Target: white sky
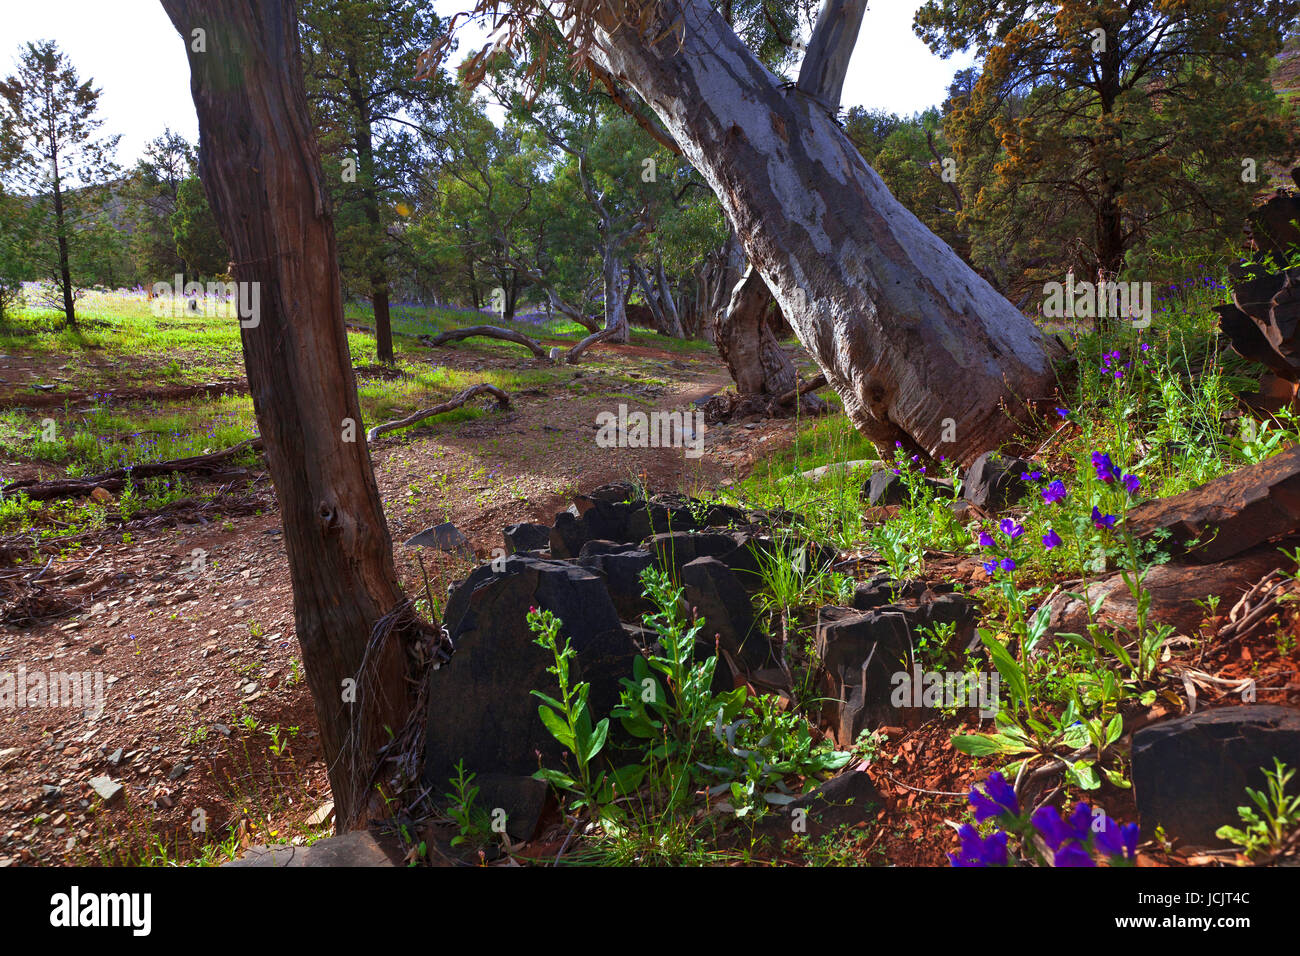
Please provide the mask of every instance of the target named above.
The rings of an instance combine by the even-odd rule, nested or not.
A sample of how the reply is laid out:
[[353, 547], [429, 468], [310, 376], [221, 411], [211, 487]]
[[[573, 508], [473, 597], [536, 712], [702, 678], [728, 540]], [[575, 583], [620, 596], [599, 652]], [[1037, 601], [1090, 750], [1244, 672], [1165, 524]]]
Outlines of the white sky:
[[[183, 45], [157, 0], [0, 0], [0, 75], [9, 75], [22, 42], [54, 38], [72, 61], [83, 80], [90, 77], [102, 91], [100, 116], [106, 121], [100, 132], [122, 134], [117, 160], [124, 166], [132, 165], [146, 143], [168, 127], [197, 142], [197, 124], [189, 89], [189, 75]], [[844, 106], [862, 105], [908, 114], [942, 102], [953, 73], [972, 61], [958, 55], [945, 62], [932, 54], [910, 29], [912, 15], [922, 0], [871, 0], [842, 94]], [[465, 0], [433, 0], [436, 11], [445, 16], [472, 5]], [[478, 47], [481, 34], [466, 34], [460, 44], [462, 54]]]

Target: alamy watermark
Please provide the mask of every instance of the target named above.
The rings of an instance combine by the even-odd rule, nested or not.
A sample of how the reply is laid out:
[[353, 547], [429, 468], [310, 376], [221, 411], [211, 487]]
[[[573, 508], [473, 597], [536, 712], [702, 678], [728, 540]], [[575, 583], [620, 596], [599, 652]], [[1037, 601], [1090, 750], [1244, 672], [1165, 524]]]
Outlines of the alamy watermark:
[[979, 708], [980, 717], [995, 718], [999, 709], [1000, 676], [995, 672], [953, 672], [923, 671], [918, 663], [909, 671], [895, 672], [891, 677], [892, 688], [891, 703], [895, 708], [937, 708], [950, 709], [971, 706]]
[[88, 711], [97, 718], [104, 710], [104, 672], [28, 671], [24, 664], [15, 671], [0, 671], [0, 708], [68, 708]]
[[256, 328], [260, 323], [260, 282], [209, 282], [205, 284], [195, 281], [185, 283], [183, 274], [175, 274], [173, 282], [158, 282], [152, 286], [150, 297], [151, 312], [155, 317], [193, 315], [199, 314], [219, 318], [239, 318], [243, 328]]
[[601, 448], [625, 447], [632, 448], [683, 448], [686, 458], [700, 458], [704, 454], [704, 412], [662, 411], [629, 411], [626, 404], [619, 404], [617, 413], [606, 411], [596, 415], [597, 432], [596, 443]]
[[1065, 283], [1049, 282], [1043, 286], [1044, 301], [1042, 309], [1046, 318], [1118, 318], [1130, 320], [1135, 329], [1144, 329], [1150, 326], [1152, 319], [1152, 291], [1150, 282], [1114, 281], [1101, 280], [1096, 283], [1085, 281], [1076, 282], [1072, 273], [1067, 273]]

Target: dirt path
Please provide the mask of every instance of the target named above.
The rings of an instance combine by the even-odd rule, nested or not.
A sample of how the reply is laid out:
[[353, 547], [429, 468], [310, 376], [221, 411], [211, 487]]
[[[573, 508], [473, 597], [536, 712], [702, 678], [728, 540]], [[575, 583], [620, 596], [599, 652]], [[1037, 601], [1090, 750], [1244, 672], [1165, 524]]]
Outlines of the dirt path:
[[[274, 499], [264, 481], [241, 500], [247, 515], [130, 535], [105, 531], [80, 553], [52, 561], [42, 574], [51, 583], [84, 570], [76, 582], [84, 607], [37, 625], [0, 630], [0, 673], [71, 672], [103, 675], [104, 708], [98, 716], [79, 707], [0, 709], [0, 865], [40, 862], [138, 862], [149, 840], [189, 843], [199, 821], [214, 835], [231, 823], [243, 844], [267, 840], [270, 829], [297, 828], [329, 795], [294, 633], [292, 599]], [[449, 519], [468, 537], [481, 560], [502, 544], [501, 528], [516, 521], [551, 521], [573, 494], [616, 479], [638, 477], [655, 490], [706, 488], [738, 475], [793, 434], [793, 422], [708, 429], [702, 458], [689, 458], [682, 448], [598, 448], [595, 416], [619, 407], [681, 411], [728, 384], [725, 370], [714, 356], [686, 357], [641, 347], [617, 347], [624, 357], [613, 375], [607, 361], [574, 369], [571, 378], [515, 395], [515, 409], [459, 423], [430, 422], [379, 438], [371, 449], [403, 583], [414, 597], [424, 593], [421, 575], [407, 537]], [[472, 564], [442, 553], [421, 551], [436, 597]], [[440, 360], [461, 368], [491, 367], [478, 353], [448, 351]], [[105, 794], [122, 785], [106, 804], [90, 782], [95, 778]], [[22, 363], [33, 379], [43, 374], [38, 361]]]

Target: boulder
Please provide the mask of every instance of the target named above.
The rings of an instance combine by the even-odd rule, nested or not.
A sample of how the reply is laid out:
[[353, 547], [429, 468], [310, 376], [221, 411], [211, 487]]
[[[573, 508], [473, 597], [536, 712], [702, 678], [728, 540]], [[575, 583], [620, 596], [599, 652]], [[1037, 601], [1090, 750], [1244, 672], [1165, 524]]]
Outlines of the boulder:
[[589, 541], [585, 544], [577, 561], [579, 565], [601, 575], [604, 580], [607, 592], [621, 620], [629, 622], [639, 621], [642, 615], [653, 610], [653, 606], [643, 595], [642, 572], [655, 564], [651, 553], [634, 545], [614, 545], [610, 542]]
[[907, 618], [902, 612], [860, 611], [828, 605], [819, 610], [816, 637], [816, 654], [822, 665], [823, 695], [827, 700], [822, 712], [840, 747], [852, 746], [862, 731], [900, 723], [898, 712], [891, 702], [894, 673], [906, 670], [911, 647]]
[[276, 868], [325, 867], [395, 867], [404, 865], [404, 855], [398, 839], [369, 829], [348, 832], [316, 841], [308, 846], [256, 846], [249, 848], [244, 855], [223, 865], [238, 868], [261, 867]]
[[[874, 472], [864, 485], [861, 493], [869, 505], [878, 507], [910, 504], [909, 490], [902, 476], [894, 474], [892, 470], [885, 468]], [[924, 476], [921, 481], [936, 495], [951, 495], [951, 488], [947, 483]]]
[[563, 752], [538, 717], [538, 701], [529, 693], [535, 689], [555, 695], [555, 679], [546, 669], [554, 664], [551, 654], [535, 644], [525, 618], [530, 606], [551, 610], [563, 621], [562, 637], [568, 637], [577, 656], [571, 663], [571, 680], [591, 683], [589, 701], [594, 720], [606, 716], [618, 702], [621, 678], [629, 676], [636, 648], [620, 621], [601, 577], [577, 565], [515, 554], [506, 559], [504, 571], [474, 572], [479, 577], [466, 597], [469, 580], [454, 595], [460, 616], [447, 624], [456, 652], [448, 665], [431, 672], [424, 771], [426, 784], [443, 793], [458, 761], [493, 785], [490, 798], [507, 813], [507, 832], [519, 839], [531, 838], [540, 814], [539, 789], [529, 782], [540, 757], [545, 767], [563, 767]]
[[756, 829], [756, 835], [769, 837], [779, 846], [792, 836], [821, 837], [838, 828], [866, 823], [874, 819], [885, 801], [862, 766], [844, 772], [823, 783], [813, 790], [765, 817]]
[[452, 522], [445, 522], [422, 531], [403, 542], [408, 547], [425, 547], [456, 554], [472, 561], [475, 556], [468, 540]]
[[681, 574], [685, 600], [706, 622], [700, 636], [711, 646], [716, 635], [718, 646], [727, 651], [738, 664], [749, 671], [764, 667], [770, 654], [766, 639], [760, 634], [753, 634], [754, 616], [749, 595], [728, 567], [715, 557], [702, 557], [683, 564]]
[[1294, 768], [1300, 768], [1300, 710], [1275, 705], [1245, 704], [1218, 708], [1142, 727], [1134, 733], [1131, 756], [1134, 791], [1144, 837], [1150, 837], [1158, 825], [1169, 835], [1195, 846], [1227, 846], [1214, 835], [1222, 825], [1241, 826], [1237, 806], [1255, 806], [1244, 790], [1248, 786], [1261, 791], [1267, 789], [1263, 771], [1273, 769], [1275, 756]]
[[962, 481], [962, 497], [971, 504], [988, 512], [999, 512], [1023, 498], [1033, 486], [1021, 478], [1022, 473], [1035, 469], [1031, 462], [1021, 458], [1004, 456], [993, 450], [980, 455], [971, 465]]

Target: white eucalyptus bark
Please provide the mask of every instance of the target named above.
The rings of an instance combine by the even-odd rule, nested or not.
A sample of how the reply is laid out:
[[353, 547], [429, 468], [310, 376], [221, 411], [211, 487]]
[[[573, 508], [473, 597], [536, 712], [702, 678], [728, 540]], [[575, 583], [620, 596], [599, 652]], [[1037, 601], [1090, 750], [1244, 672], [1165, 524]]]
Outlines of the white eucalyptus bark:
[[[655, 20], [641, 34], [609, 17], [599, 22], [593, 54], [600, 66], [635, 90], [657, 114], [684, 154], [716, 193], [749, 258], [774, 293], [801, 342], [816, 359], [856, 426], [878, 444], [896, 440], [966, 462], [1007, 440], [1022, 402], [1050, 396], [1054, 380], [1046, 337], [895, 199], [820, 103], [796, 90], [786, 93], [704, 0], [661, 0]], [[674, 34], [666, 28], [680, 19], [681, 29]]]

